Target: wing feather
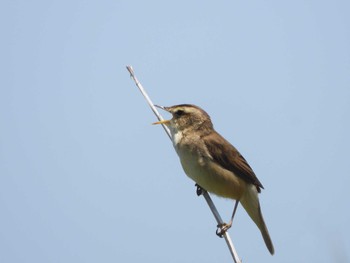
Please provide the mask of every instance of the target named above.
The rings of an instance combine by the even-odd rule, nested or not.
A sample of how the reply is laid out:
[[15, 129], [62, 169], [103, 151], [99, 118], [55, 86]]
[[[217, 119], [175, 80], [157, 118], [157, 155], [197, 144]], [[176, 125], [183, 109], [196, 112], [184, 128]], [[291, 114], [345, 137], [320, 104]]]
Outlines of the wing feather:
[[207, 135], [202, 138], [212, 158], [217, 162], [223, 167], [228, 170], [232, 172], [237, 176], [249, 183], [254, 184], [257, 188], [258, 192], [262, 192], [260, 188], [264, 188], [263, 186], [256, 176], [254, 172], [245, 159], [233, 145], [232, 145], [219, 134], [216, 131]]

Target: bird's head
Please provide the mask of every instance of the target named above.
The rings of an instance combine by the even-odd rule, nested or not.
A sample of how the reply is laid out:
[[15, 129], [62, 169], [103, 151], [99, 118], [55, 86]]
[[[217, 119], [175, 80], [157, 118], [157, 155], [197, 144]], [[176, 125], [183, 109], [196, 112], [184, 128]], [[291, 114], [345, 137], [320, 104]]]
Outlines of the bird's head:
[[168, 120], [159, 121], [153, 124], [165, 124], [171, 129], [178, 131], [193, 130], [198, 130], [200, 129], [204, 131], [209, 129], [210, 131], [213, 127], [210, 117], [204, 110], [197, 106], [189, 104], [181, 104], [173, 106], [170, 107], [156, 106], [172, 114], [172, 119]]

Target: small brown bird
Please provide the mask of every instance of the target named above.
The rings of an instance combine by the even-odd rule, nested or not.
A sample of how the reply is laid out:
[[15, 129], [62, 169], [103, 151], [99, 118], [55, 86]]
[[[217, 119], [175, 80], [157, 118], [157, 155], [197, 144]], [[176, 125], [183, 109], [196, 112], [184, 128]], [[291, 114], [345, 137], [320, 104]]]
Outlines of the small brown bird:
[[230, 222], [221, 227], [222, 233], [231, 227], [233, 218], [239, 201], [260, 230], [266, 245], [270, 253], [274, 255], [274, 248], [267, 228], [262, 215], [258, 195], [263, 187], [250, 166], [241, 154], [226, 140], [218, 133], [214, 129], [210, 117], [204, 110], [197, 106], [188, 104], [182, 104], [169, 107], [156, 106], [172, 114], [173, 118], [169, 120], [160, 121], [153, 124], [165, 124], [170, 130], [172, 137], [173, 144], [178, 155], [185, 173], [201, 187], [214, 194], [223, 197], [237, 200]]

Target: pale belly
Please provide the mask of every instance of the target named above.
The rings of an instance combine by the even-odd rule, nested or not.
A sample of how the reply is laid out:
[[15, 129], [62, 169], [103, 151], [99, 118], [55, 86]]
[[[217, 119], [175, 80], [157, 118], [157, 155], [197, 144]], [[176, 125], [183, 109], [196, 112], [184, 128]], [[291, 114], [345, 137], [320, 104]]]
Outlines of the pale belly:
[[239, 200], [245, 191], [247, 184], [233, 173], [225, 169], [218, 165], [208, 158], [200, 157], [196, 154], [193, 154], [188, 151], [182, 151], [178, 148], [177, 152], [180, 158], [181, 163], [184, 170], [187, 175], [199, 185], [207, 191], [219, 196], [234, 199]]

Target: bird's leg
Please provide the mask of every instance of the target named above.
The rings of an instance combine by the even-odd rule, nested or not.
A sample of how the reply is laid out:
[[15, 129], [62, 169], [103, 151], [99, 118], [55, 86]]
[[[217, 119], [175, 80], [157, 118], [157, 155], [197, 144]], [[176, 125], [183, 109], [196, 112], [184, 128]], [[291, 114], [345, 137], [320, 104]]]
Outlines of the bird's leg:
[[[220, 237], [222, 238], [224, 233], [230, 228], [231, 228], [233, 221], [233, 219], [237, 209], [239, 201], [237, 199], [235, 203], [235, 204], [231, 218], [230, 222], [228, 224], [226, 223], [219, 224], [217, 227], [216, 234]], [[196, 192], [198, 196], [202, 195], [203, 193], [203, 189], [200, 185], [196, 184], [194, 185], [197, 187]]]
[[226, 223], [219, 224], [217, 227], [219, 228], [216, 230], [216, 234], [220, 237], [222, 238], [223, 234], [230, 228], [231, 228], [233, 221], [233, 219], [237, 209], [239, 201], [237, 199], [235, 203], [235, 204], [231, 218], [230, 222], [228, 224]]
[[196, 192], [197, 196], [203, 195], [202, 194], [203, 192], [202, 187], [197, 184], [194, 185], [197, 187]]

